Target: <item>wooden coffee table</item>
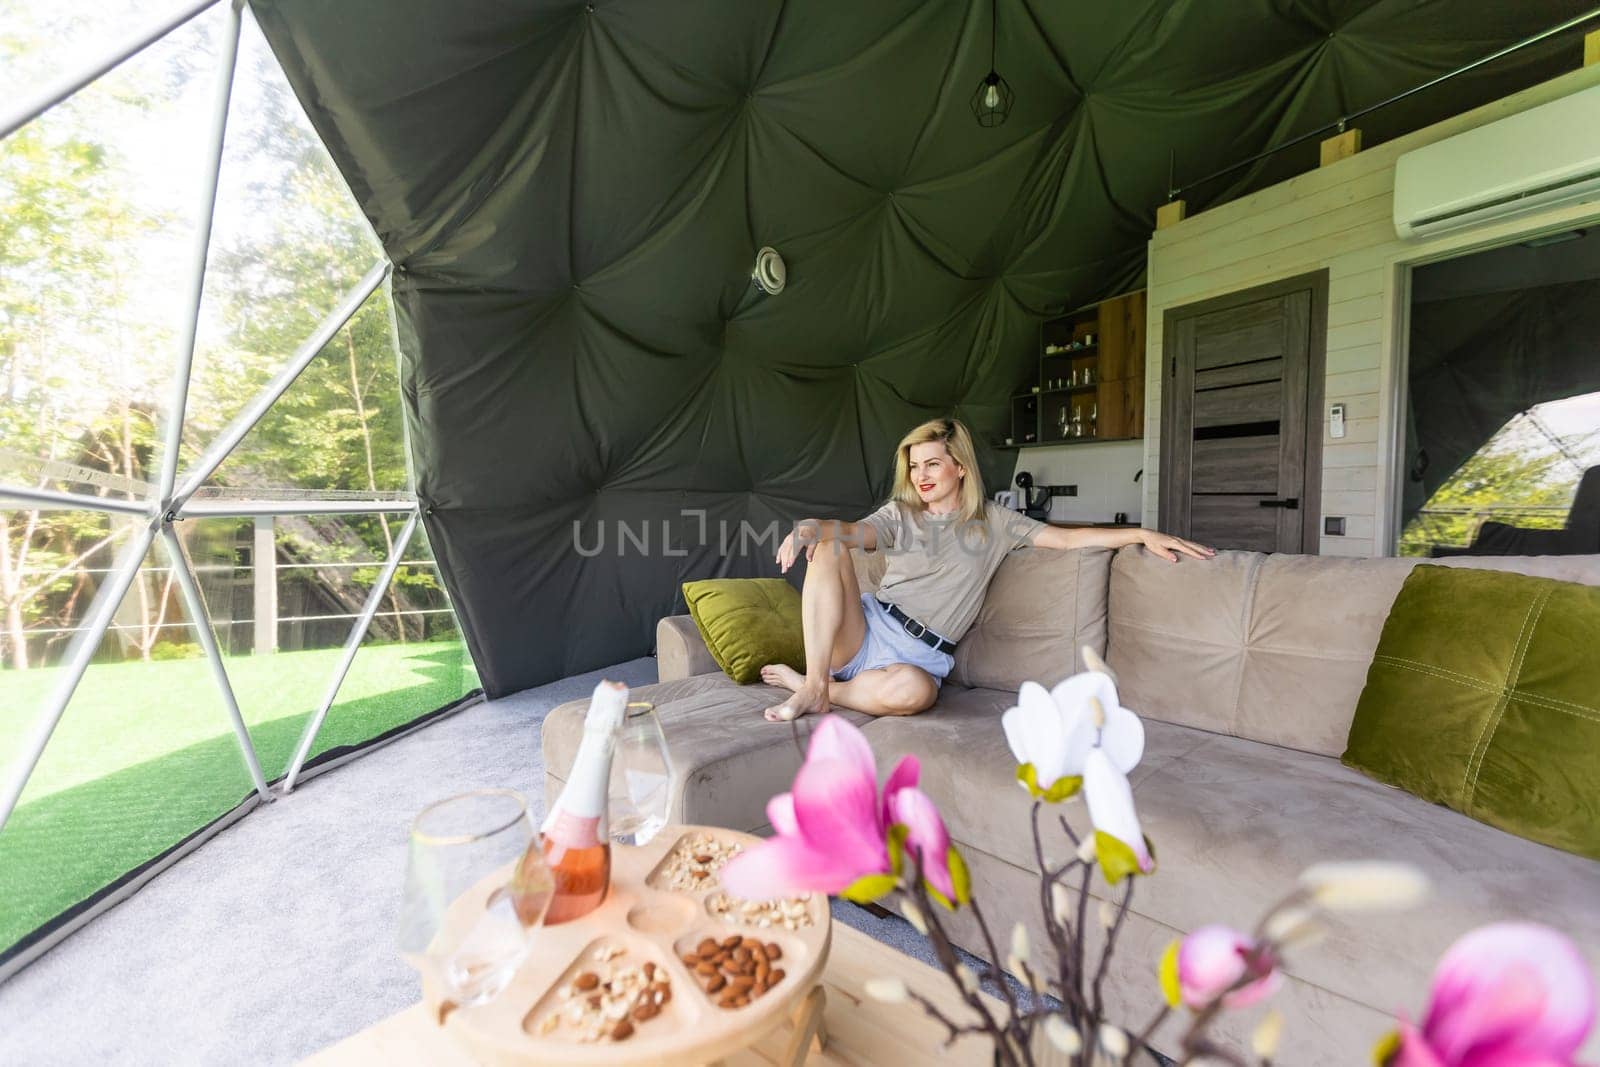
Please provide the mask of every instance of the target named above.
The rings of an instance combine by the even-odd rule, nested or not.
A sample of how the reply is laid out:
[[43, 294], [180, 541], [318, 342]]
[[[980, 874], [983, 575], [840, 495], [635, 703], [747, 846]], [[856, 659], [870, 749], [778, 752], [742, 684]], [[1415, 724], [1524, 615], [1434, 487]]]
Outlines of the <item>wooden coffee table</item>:
[[[803, 1062], [820, 1067], [859, 1067], [933, 1062], [988, 1067], [993, 1061], [989, 1043], [980, 1037], [963, 1037], [946, 1049], [943, 1027], [929, 1019], [921, 1008], [910, 1003], [887, 1005], [867, 999], [862, 986], [871, 977], [897, 977], [933, 1002], [949, 1017], [962, 1023], [971, 1018], [947, 976], [843, 924], [834, 924], [831, 949], [820, 987], [825, 997], [819, 1052], [810, 1035], [785, 1025], [751, 1047], [720, 1062], [735, 1067], [754, 1067], [791, 1062], [805, 1045], [813, 1046]], [[467, 1048], [434, 1022], [425, 1006], [420, 1002], [304, 1060], [315, 1067], [406, 1067], [480, 1067]], [[991, 1010], [1002, 1007], [997, 1000], [990, 998]]]

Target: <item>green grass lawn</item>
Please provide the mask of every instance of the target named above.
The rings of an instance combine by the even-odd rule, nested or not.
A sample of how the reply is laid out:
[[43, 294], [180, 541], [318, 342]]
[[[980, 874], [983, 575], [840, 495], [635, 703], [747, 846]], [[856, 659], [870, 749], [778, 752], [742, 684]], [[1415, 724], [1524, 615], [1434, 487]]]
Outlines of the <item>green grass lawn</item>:
[[[205, 659], [188, 660], [99, 664], [89, 667], [0, 839], [0, 953], [45, 922], [160, 853], [241, 801], [252, 787]], [[312, 755], [365, 741], [461, 697], [479, 684], [460, 641], [368, 646], [360, 650], [312, 749]], [[303, 726], [321, 700], [341, 653], [340, 649], [230, 657], [226, 666], [265, 776], [270, 780], [284, 774]], [[59, 672], [53, 668], [20, 672], [0, 670], [0, 771], [9, 767], [30, 733]]]

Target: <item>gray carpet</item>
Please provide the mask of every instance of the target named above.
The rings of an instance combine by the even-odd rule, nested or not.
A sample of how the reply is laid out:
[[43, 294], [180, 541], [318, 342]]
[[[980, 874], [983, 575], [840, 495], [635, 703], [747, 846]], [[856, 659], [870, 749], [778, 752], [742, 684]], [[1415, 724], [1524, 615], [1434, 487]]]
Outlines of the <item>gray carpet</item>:
[[[0, 1065], [289, 1063], [406, 1007], [419, 996], [415, 975], [398, 956], [394, 940], [410, 819], [422, 806], [444, 796], [482, 786], [505, 786], [522, 790], [541, 814], [543, 769], [538, 742], [541, 719], [553, 706], [588, 694], [602, 675], [640, 685], [655, 681], [655, 661], [640, 659], [472, 707], [309, 781], [289, 797], [255, 811], [0, 987]], [[928, 962], [932, 959], [908, 924], [836, 903], [836, 917]]]

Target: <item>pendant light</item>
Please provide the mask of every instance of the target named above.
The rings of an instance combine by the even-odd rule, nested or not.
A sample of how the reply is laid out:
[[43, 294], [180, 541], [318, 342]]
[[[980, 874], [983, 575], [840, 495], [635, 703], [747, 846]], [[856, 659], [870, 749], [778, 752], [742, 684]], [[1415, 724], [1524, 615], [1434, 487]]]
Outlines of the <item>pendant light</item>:
[[1015, 97], [1009, 84], [995, 69], [995, 53], [997, 33], [997, 10], [998, 0], [991, 0], [991, 63], [989, 71], [980, 82], [971, 100], [971, 107], [980, 126], [991, 127], [1001, 125], [1009, 115]]

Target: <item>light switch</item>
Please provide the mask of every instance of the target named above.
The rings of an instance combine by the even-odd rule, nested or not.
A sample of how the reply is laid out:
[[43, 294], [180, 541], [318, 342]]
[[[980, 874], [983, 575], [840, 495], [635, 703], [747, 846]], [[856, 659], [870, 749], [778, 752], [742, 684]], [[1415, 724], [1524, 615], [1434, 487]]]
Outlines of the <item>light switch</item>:
[[1330, 406], [1329, 417], [1329, 426], [1330, 438], [1339, 439], [1346, 437], [1346, 405], [1342, 403], [1337, 403]]

